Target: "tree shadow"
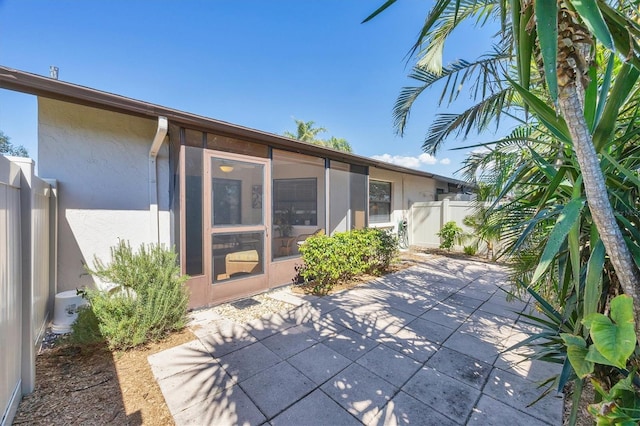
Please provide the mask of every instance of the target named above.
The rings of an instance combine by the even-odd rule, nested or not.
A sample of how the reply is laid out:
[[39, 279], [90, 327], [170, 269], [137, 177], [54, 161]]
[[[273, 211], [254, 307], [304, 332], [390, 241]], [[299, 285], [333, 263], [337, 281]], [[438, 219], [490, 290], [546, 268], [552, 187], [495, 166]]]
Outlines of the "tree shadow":
[[[302, 296], [300, 305], [288, 311], [240, 324], [217, 317], [202, 319], [194, 330], [199, 339], [165, 354], [169, 366], [163, 374], [160, 360], [150, 360], [171, 411], [178, 424], [206, 423], [261, 424], [265, 422], [291, 424], [317, 423], [329, 424], [346, 410], [354, 423], [381, 424], [425, 424], [424, 412], [432, 412], [434, 424], [458, 424], [469, 419], [485, 385], [511, 409], [526, 411], [521, 399], [507, 392], [511, 386], [523, 392], [537, 388], [524, 371], [510, 370], [509, 362], [498, 362], [516, 327], [518, 316], [502, 316], [494, 312], [504, 308], [497, 292], [503, 278], [497, 270], [469, 265], [459, 267], [449, 262], [425, 264], [378, 279], [356, 289], [321, 298]], [[315, 409], [310, 401], [324, 400], [322, 409]], [[274, 374], [278, 371], [289, 371], [285, 378]], [[455, 410], [446, 404], [462, 404]], [[433, 356], [441, 350], [444, 356]]]

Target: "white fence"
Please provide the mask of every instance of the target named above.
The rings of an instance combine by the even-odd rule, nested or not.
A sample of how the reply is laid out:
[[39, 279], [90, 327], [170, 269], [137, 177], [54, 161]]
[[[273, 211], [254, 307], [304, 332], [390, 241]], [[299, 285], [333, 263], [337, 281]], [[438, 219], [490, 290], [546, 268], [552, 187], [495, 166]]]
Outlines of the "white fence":
[[439, 247], [441, 241], [437, 234], [446, 222], [454, 221], [467, 232], [473, 231], [462, 224], [465, 217], [473, 214], [475, 203], [470, 201], [453, 201], [446, 199], [442, 201], [426, 202], [419, 202], [412, 204], [409, 214], [409, 241], [411, 245], [433, 248]]
[[0, 425], [11, 424], [22, 395], [32, 391], [35, 384], [35, 357], [50, 314], [52, 310], [56, 284], [55, 280], [56, 220], [57, 202], [55, 184], [48, 183], [34, 175], [33, 160], [14, 158], [8, 159], [0, 155], [0, 417]]

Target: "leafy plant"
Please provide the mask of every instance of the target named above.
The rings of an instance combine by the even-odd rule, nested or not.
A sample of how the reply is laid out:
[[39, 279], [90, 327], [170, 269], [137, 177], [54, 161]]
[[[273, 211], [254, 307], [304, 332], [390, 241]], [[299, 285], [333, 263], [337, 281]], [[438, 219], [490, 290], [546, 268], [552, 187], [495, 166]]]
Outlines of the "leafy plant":
[[437, 234], [441, 239], [440, 248], [447, 249], [449, 252], [454, 245], [455, 244], [461, 244], [464, 237], [464, 230], [458, 226], [455, 221], [448, 221]]
[[359, 274], [367, 273], [378, 275], [386, 270], [397, 255], [397, 239], [392, 233], [373, 228], [333, 234], [333, 236], [317, 235], [307, 238], [300, 248], [301, 253], [304, 264], [296, 268], [299, 275], [293, 281], [298, 282], [313, 282], [315, 294], [324, 294], [331, 290], [333, 286], [339, 282], [348, 280]]
[[636, 348], [636, 340], [633, 310], [633, 302], [629, 296], [621, 295], [611, 300], [610, 317], [597, 313], [593, 313], [585, 317], [582, 322], [589, 333], [591, 344], [581, 336], [562, 332], [561, 336], [566, 345], [569, 361], [579, 379], [583, 379], [593, 374], [597, 364], [616, 367], [625, 378], [619, 381], [607, 392], [597, 381], [593, 380], [594, 387], [603, 399], [600, 403], [590, 405], [589, 411], [595, 418], [598, 424], [636, 424], [640, 419], [640, 401], [637, 390], [633, 384], [635, 371], [628, 372], [627, 366]]
[[463, 252], [468, 255], [473, 256], [477, 253], [477, 246], [475, 245], [465, 245], [463, 248]]
[[[141, 246], [135, 254], [128, 243], [122, 241], [111, 249], [111, 262], [107, 265], [95, 257], [93, 269], [86, 268], [91, 274], [115, 286], [110, 290], [86, 290], [86, 297], [89, 301], [91, 312], [97, 321], [99, 334], [104, 337], [111, 349], [126, 349], [162, 338], [169, 332], [180, 329], [185, 326], [188, 297], [184, 285], [188, 277], [180, 275], [175, 253], [158, 245]], [[82, 340], [84, 334], [88, 340], [95, 338], [93, 319], [89, 312], [81, 312], [74, 328], [75, 339]]]

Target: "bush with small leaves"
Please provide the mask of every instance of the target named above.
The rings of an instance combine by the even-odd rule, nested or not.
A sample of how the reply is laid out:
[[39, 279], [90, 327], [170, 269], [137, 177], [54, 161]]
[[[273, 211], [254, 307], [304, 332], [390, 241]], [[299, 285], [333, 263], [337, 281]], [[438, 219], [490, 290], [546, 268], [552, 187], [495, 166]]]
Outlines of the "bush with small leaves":
[[87, 271], [104, 281], [116, 285], [110, 290], [87, 290], [86, 294], [94, 320], [88, 312], [81, 311], [75, 325], [72, 340], [81, 341], [83, 334], [89, 342], [95, 337], [91, 331], [95, 329], [92, 321], [97, 321], [99, 333], [107, 342], [111, 349], [127, 349], [160, 339], [170, 332], [185, 327], [188, 295], [184, 286], [188, 276], [181, 276], [174, 252], [158, 245], [142, 245], [137, 252], [133, 251], [129, 244], [122, 241], [111, 249], [111, 263], [106, 265], [99, 259], [94, 259], [94, 268]]
[[336, 284], [341, 281], [346, 281], [357, 275], [365, 273], [378, 275], [386, 271], [397, 254], [397, 239], [394, 235], [382, 230], [372, 228], [339, 233], [332, 236], [322, 235], [313, 236], [307, 239], [300, 249], [304, 264], [297, 267], [298, 275], [293, 281], [298, 282], [313, 282], [315, 294], [326, 294]]

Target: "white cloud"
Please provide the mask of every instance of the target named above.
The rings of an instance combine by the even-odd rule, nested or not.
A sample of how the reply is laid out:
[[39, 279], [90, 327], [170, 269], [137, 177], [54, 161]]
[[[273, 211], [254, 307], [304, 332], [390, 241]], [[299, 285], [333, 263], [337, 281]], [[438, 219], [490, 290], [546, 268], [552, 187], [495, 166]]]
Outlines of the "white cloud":
[[423, 165], [434, 165], [438, 163], [445, 165], [449, 165], [451, 161], [448, 157], [440, 160], [429, 154], [424, 153], [417, 156], [412, 156], [390, 155], [391, 154], [386, 154], [372, 156], [373, 159], [409, 168], [418, 169]]
[[418, 157], [420, 162], [421, 163], [425, 164], [432, 165], [437, 163], [437, 159], [433, 156], [429, 154], [423, 153]]

